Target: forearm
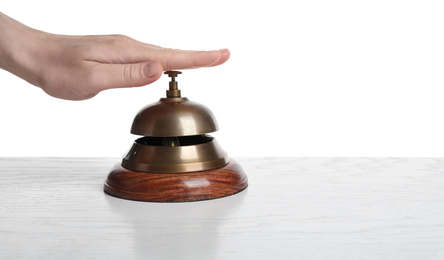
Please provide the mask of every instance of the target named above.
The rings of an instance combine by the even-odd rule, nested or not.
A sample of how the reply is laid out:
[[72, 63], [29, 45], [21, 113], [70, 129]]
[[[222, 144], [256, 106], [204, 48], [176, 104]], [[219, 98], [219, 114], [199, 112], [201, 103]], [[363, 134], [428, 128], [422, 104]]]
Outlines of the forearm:
[[30, 57], [37, 52], [39, 47], [38, 40], [44, 33], [33, 29], [24, 25], [0, 12], [0, 68], [8, 71], [26, 80], [32, 84], [37, 85], [38, 80], [31, 72], [33, 67], [38, 66], [38, 65], [31, 61], [35, 60]]

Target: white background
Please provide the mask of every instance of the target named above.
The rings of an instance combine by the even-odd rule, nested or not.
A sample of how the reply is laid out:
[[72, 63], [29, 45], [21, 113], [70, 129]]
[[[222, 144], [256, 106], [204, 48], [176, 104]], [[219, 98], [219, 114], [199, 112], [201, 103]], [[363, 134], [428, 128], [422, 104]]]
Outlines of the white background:
[[[171, 48], [205, 50], [210, 49], [229, 48], [233, 55], [227, 63], [219, 67], [185, 71], [178, 79], [184, 96], [208, 106], [216, 115], [221, 130], [214, 134], [230, 156], [444, 156], [444, 76], [444, 1], [319, 1], [315, 0], [305, 1], [100, 1], [96, 0], [56, 1], [2, 1], [0, 11], [32, 27], [53, 33], [78, 35], [99, 34], [124, 34], [141, 41]], [[151, 85], [141, 88], [108, 90], [87, 101], [64, 101], [47, 96], [39, 89], [5, 71], [0, 71], [0, 156], [123, 156], [136, 137], [129, 133], [132, 120], [139, 109], [163, 96], [168, 85], [166, 76]]]

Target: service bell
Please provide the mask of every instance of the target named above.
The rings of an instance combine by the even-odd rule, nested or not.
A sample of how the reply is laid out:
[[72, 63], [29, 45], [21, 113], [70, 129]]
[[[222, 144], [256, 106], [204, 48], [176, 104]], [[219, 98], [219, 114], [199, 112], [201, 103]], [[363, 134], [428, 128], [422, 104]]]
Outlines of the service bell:
[[135, 140], [130, 150], [120, 163], [116, 164], [109, 174], [104, 187], [105, 192], [116, 197], [133, 200], [163, 202], [178, 202], [204, 200], [228, 196], [241, 191], [247, 187], [247, 177], [242, 168], [237, 162], [229, 158], [213, 136], [207, 135], [218, 130], [218, 126], [215, 118], [211, 111], [206, 107], [181, 96], [176, 77], [182, 72], [176, 71], [167, 71], [166, 73], [170, 77], [169, 88], [166, 92], [166, 98], [162, 98], [157, 102], [144, 107], [136, 116], [132, 125], [131, 134], [144, 136]]

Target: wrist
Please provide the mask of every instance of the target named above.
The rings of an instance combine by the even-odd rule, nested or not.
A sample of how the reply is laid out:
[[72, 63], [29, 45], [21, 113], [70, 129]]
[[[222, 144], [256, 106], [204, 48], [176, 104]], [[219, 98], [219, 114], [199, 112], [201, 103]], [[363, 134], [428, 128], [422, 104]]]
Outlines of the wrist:
[[0, 68], [1, 68], [10, 72], [34, 85], [37, 85], [38, 80], [33, 72], [37, 66], [35, 58], [36, 55], [43, 42], [42, 39], [46, 33], [28, 27], [0, 12]]

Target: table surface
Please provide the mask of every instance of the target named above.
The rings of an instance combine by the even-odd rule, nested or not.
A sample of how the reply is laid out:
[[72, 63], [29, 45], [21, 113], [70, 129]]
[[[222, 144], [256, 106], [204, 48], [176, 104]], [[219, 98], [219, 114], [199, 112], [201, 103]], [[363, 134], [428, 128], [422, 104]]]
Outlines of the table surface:
[[225, 198], [207, 201], [183, 203], [151, 203], [122, 200], [103, 193], [103, 183], [109, 170], [119, 159], [107, 158], [0, 158], [0, 259], [422, 259], [444, 259], [444, 158], [236, 158], [249, 176], [249, 187], [241, 193]]

